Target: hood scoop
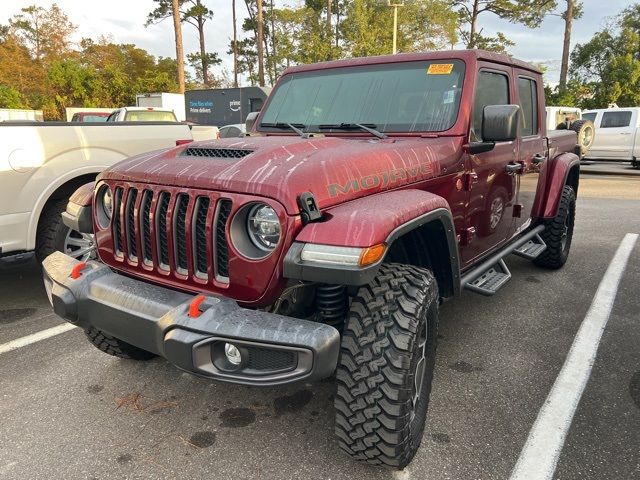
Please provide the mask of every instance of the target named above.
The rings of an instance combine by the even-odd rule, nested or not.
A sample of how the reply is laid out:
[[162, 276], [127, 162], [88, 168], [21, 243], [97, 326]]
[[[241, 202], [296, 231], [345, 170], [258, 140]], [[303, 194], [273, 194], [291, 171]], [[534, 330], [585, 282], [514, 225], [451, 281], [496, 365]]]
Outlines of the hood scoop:
[[199, 147], [187, 147], [180, 156], [195, 157], [222, 158], [242, 158], [254, 152], [253, 150], [243, 149], [221, 148]]

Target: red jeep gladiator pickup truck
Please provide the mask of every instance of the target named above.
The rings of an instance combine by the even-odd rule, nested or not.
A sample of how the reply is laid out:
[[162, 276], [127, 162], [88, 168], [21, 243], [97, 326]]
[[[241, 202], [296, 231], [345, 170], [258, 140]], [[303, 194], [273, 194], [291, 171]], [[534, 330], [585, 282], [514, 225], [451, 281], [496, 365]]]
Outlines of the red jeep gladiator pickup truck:
[[439, 303], [466, 290], [492, 296], [511, 276], [504, 259], [510, 254], [521, 255], [543, 268], [558, 269], [566, 262], [571, 243], [579, 176], [575, 131], [545, 132], [543, 78], [535, 67], [506, 56], [478, 50], [429, 52], [354, 59], [289, 68], [282, 76], [245, 137], [183, 145], [130, 158], [102, 172], [95, 182], [76, 191], [63, 215], [65, 223], [78, 231], [95, 233], [99, 260], [82, 263], [57, 251], [43, 261], [44, 279], [55, 313], [84, 329], [90, 342], [109, 355], [142, 360], [159, 354], [182, 370], [215, 380], [258, 386], [272, 386], [335, 376], [335, 431], [340, 447], [357, 460], [401, 469], [409, 463], [421, 443], [434, 369]]

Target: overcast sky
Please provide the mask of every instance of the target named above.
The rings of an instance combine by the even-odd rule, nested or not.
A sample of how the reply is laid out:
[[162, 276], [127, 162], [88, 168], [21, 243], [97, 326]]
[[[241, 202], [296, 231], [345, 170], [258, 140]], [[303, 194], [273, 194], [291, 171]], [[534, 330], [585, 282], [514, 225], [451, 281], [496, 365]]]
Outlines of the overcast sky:
[[[77, 37], [96, 38], [101, 35], [111, 36], [115, 43], [133, 43], [157, 56], [175, 57], [175, 51], [172, 23], [169, 19], [145, 29], [144, 24], [147, 15], [154, 7], [153, 0], [108, 0], [104, 1], [58, 0], [57, 4], [78, 27]], [[509, 51], [514, 57], [533, 62], [542, 62], [548, 65], [547, 80], [555, 83], [558, 78], [564, 28], [563, 19], [553, 16], [547, 18], [540, 28], [533, 30], [506, 22], [489, 13], [480, 15], [479, 24], [485, 35], [500, 31], [517, 44]], [[584, 16], [573, 24], [572, 46], [589, 40], [594, 33], [602, 28], [609, 16], [614, 15], [633, 2], [629, 0], [583, 0]], [[232, 33], [231, 18], [231, 0], [203, 0], [214, 12], [214, 19], [207, 24], [206, 35], [207, 50], [217, 52], [223, 60], [223, 67], [232, 70], [232, 60], [226, 53]], [[54, 2], [42, 0], [1, 0], [0, 23], [4, 23], [22, 8], [34, 4], [47, 7]], [[186, 23], [183, 27], [183, 36], [186, 53], [198, 51], [197, 29]], [[246, 15], [246, 8], [243, 0], [237, 0], [238, 26]], [[296, 4], [295, 0], [278, 0], [277, 5]], [[562, 0], [558, 0], [559, 6], [566, 3]]]

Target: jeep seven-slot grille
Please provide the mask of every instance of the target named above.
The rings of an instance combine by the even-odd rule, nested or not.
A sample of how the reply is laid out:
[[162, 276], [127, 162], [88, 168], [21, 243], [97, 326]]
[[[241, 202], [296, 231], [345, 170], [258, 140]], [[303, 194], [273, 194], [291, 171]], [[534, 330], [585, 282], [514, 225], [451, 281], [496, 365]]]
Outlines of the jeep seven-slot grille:
[[114, 195], [114, 215], [112, 225], [112, 233], [114, 241], [114, 254], [121, 258], [125, 257], [134, 262], [140, 261], [148, 267], [152, 266], [167, 271], [175, 271], [182, 275], [191, 275], [208, 281], [211, 274], [217, 281], [228, 282], [228, 250], [226, 232], [232, 205], [230, 200], [222, 198], [217, 200], [208, 196], [185, 193], [172, 194], [166, 191], [156, 192], [146, 189], [116, 187]]
[[208, 157], [213, 158], [242, 158], [252, 153], [252, 150], [244, 149], [218, 148], [194, 147], [188, 147], [182, 154], [182, 156]]

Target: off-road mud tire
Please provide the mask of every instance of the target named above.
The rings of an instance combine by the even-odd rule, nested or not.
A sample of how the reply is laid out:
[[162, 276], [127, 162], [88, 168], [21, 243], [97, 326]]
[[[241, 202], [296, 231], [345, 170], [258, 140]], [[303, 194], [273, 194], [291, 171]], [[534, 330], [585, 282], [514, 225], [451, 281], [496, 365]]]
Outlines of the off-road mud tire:
[[[429, 400], [435, 356], [438, 320], [438, 287], [431, 270], [391, 263], [382, 265], [378, 274], [371, 283], [360, 288], [352, 303], [343, 334], [336, 377], [337, 389], [335, 400], [336, 417], [335, 428], [339, 446], [354, 458], [370, 464], [402, 469], [412, 460], [421, 442]], [[416, 396], [416, 370], [421, 359], [424, 359], [420, 394]]]
[[575, 219], [575, 213], [576, 197], [572, 186], [564, 185], [556, 216], [544, 222], [545, 229], [540, 235], [548, 247], [533, 261], [538, 266], [550, 269], [559, 269], [564, 265], [568, 257], [571, 245], [572, 238]]
[[66, 236], [69, 229], [62, 221], [61, 213], [65, 211], [68, 200], [67, 198], [49, 202], [43, 210], [39, 219], [36, 237], [36, 248], [35, 252], [38, 263], [42, 263], [45, 258], [55, 251], [63, 251]]
[[90, 328], [84, 331], [88, 339], [92, 344], [105, 353], [120, 358], [136, 360], [148, 360], [157, 356], [152, 353], [134, 346], [95, 328]]
[[[570, 129], [577, 133], [577, 145], [579, 146], [581, 155], [582, 156], [586, 155], [592, 146], [595, 138], [595, 127], [592, 121], [583, 119], [581, 120], [577, 120], [572, 123]], [[588, 140], [584, 139], [588, 136]]]

